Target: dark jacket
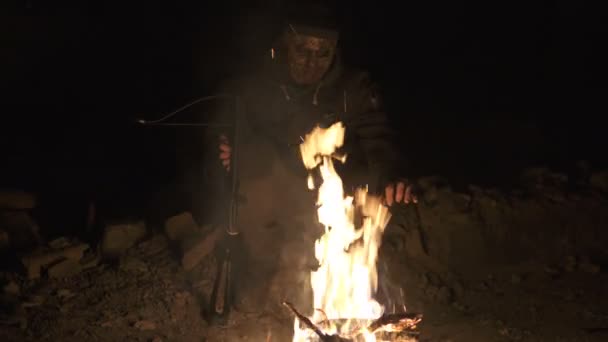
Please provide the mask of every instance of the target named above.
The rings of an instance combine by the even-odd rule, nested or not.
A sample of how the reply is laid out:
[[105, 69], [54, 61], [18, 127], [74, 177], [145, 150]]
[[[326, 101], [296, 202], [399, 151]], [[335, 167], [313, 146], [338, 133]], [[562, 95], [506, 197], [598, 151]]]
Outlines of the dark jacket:
[[[378, 87], [371, 79], [369, 73], [344, 67], [337, 53], [334, 64], [320, 83], [313, 86], [301, 87], [290, 82], [285, 65], [279, 55], [269, 61], [261, 71], [237, 80], [227, 81], [221, 88], [222, 92], [238, 95], [241, 99], [245, 128], [241, 141], [244, 145], [251, 139], [263, 138], [271, 142], [280, 158], [295, 174], [306, 176], [306, 171], [300, 157], [298, 145], [303, 137], [317, 124], [328, 126], [337, 121], [342, 121], [346, 128], [346, 136], [343, 151], [347, 153], [347, 162], [343, 165], [335, 165], [344, 181], [347, 192], [357, 186], [368, 185], [373, 192], [379, 191], [385, 184], [401, 175], [399, 166], [403, 164], [394, 142], [395, 135], [384, 111]], [[222, 119], [231, 118], [229, 111], [220, 111]]]

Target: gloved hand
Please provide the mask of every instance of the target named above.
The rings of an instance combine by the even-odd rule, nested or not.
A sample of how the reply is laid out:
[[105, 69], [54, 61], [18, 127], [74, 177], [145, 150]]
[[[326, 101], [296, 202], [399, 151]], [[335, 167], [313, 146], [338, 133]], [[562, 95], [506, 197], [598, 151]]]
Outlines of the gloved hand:
[[401, 179], [395, 182], [391, 182], [386, 185], [384, 191], [384, 203], [389, 207], [395, 204], [402, 204], [406, 205], [411, 203], [416, 204], [418, 201], [417, 195], [412, 184], [405, 179]]

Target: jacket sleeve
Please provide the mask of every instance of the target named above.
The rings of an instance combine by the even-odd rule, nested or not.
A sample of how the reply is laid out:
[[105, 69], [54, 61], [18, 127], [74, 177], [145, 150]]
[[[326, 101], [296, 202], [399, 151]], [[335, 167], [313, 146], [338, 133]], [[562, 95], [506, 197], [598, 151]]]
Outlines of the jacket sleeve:
[[362, 153], [368, 167], [370, 183], [370, 191], [378, 192], [382, 190], [387, 183], [395, 180], [401, 176], [404, 168], [404, 161], [396, 143], [396, 133], [384, 109], [380, 90], [377, 84], [372, 81], [368, 73], [358, 73], [353, 93], [354, 97], [348, 102], [352, 104], [352, 126], [358, 146]]

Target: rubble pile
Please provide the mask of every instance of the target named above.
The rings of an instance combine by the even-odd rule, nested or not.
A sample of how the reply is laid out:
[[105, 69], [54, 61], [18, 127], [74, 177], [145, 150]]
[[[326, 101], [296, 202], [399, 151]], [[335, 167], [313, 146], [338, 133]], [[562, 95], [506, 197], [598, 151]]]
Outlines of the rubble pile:
[[[404, 208], [401, 223], [387, 230], [381, 253], [381, 286], [389, 287], [393, 306], [425, 314], [419, 326], [421, 341], [528, 341], [545, 340], [602, 341], [608, 337], [608, 289], [603, 285], [607, 280], [606, 229], [608, 221], [607, 172], [593, 172], [581, 166], [580, 178], [574, 178], [542, 168], [527, 169], [519, 186], [508, 191], [471, 186], [465, 191], [456, 191], [441, 177], [429, 177], [418, 180], [422, 193], [418, 205]], [[0, 341], [110, 341], [125, 340], [148, 341], [286, 341], [292, 337], [293, 322], [291, 313], [279, 303], [260, 303], [269, 291], [283, 291], [286, 301], [298, 300], [289, 291], [294, 279], [270, 278], [249, 268], [241, 277], [255, 290], [241, 298], [226, 327], [211, 325], [205, 319], [215, 273], [214, 248], [223, 235], [222, 228], [199, 225], [188, 211], [169, 217], [158, 227], [149, 226], [145, 218], [105, 223], [97, 243], [67, 236], [44, 242], [32, 211], [36, 206], [35, 196], [16, 191], [0, 192], [0, 249], [3, 267], [0, 273]], [[295, 254], [298, 242], [286, 243], [282, 251], [259, 251], [261, 260], [270, 260], [271, 255]], [[279, 262], [277, 267], [293, 268], [293, 262]]]
[[[541, 168], [533, 168], [523, 172], [521, 186], [507, 192], [470, 185], [467, 191], [459, 192], [453, 190], [446, 181], [438, 177], [428, 177], [420, 180], [423, 196], [417, 208], [405, 213], [401, 230], [388, 232], [393, 234], [389, 243], [393, 250], [402, 251], [410, 258], [423, 263], [428, 267], [436, 271], [450, 270], [454, 272], [469, 273], [481, 268], [488, 269], [504, 263], [523, 263], [532, 259], [543, 260], [557, 260], [569, 254], [574, 255], [584, 253], [596, 259], [596, 264], [608, 261], [604, 246], [608, 243], [608, 234], [604, 233], [608, 221], [608, 201], [603, 188], [593, 183], [578, 183], [573, 186], [566, 175]], [[589, 176], [597, 184], [600, 172]]]

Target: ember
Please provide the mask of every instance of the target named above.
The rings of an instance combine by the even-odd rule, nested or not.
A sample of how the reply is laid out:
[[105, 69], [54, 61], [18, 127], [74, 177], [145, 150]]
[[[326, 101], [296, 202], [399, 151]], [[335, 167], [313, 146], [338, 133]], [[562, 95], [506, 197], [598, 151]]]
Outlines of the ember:
[[[303, 316], [290, 303], [284, 303], [296, 315], [293, 342], [316, 341], [362, 341], [369, 342], [389, 339], [393, 341], [409, 341], [415, 334], [415, 329], [422, 316], [407, 313], [387, 315], [383, 314], [384, 308], [373, 298], [377, 289], [377, 275], [376, 262], [383, 232], [390, 218], [389, 209], [382, 204], [380, 198], [370, 195], [365, 188], [359, 188], [353, 196], [345, 196], [341, 178], [334, 169], [333, 160], [346, 161], [346, 156], [338, 156], [335, 151], [343, 145], [345, 129], [342, 123], [338, 122], [326, 129], [317, 127], [306, 136], [300, 147], [301, 156], [306, 168], [310, 171], [318, 169], [321, 175], [322, 183], [319, 187], [317, 201], [319, 222], [325, 226], [325, 233], [316, 241], [315, 254], [320, 266], [311, 273], [311, 281], [315, 314], [310, 318]], [[307, 183], [309, 190], [316, 188], [311, 175]], [[355, 224], [355, 216], [363, 217], [359, 226]]]

